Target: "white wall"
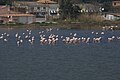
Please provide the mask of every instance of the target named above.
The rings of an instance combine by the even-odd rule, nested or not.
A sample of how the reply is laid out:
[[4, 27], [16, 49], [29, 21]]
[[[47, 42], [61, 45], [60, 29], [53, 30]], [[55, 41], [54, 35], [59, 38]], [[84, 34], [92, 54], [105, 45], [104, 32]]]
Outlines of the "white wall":
[[18, 17], [18, 23], [23, 23], [24, 24], [28, 23], [28, 20], [27, 19], [29, 18], [25, 17]]
[[34, 19], [34, 17], [30, 16], [29, 17], [25, 16], [26, 17], [19, 17], [18, 19], [18, 23], [29, 24], [35, 22]]
[[113, 15], [106, 15], [106, 19], [109, 20], [114, 20], [115, 18], [115, 16]]
[[103, 16], [106, 20], [116, 20], [120, 18], [111, 14], [107, 14]]
[[47, 20], [44, 18], [36, 18], [36, 22], [45, 22]]
[[30, 16], [32, 17], [28, 17], [28, 24], [35, 22], [34, 19], [34, 17]]

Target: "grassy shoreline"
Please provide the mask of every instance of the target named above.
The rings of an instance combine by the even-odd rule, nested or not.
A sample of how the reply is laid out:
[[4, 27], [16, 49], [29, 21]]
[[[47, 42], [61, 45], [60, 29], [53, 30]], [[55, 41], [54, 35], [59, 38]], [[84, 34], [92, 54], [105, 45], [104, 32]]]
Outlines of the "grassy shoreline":
[[118, 30], [120, 30], [120, 25], [120, 21], [109, 21], [95, 22], [81, 22], [83, 21], [79, 22], [75, 22], [63, 21], [59, 21], [61, 22], [51, 23], [52, 22], [48, 23], [39, 23], [25, 24], [0, 24], [0, 30], [2, 28], [7, 29], [5, 28], [9, 29], [10, 28], [15, 29], [24, 28], [33, 29], [48, 28], [53, 28], [68, 29], [73, 29], [88, 30], [101, 30], [103, 26], [110, 26], [115, 25], [119, 26], [117, 29]]

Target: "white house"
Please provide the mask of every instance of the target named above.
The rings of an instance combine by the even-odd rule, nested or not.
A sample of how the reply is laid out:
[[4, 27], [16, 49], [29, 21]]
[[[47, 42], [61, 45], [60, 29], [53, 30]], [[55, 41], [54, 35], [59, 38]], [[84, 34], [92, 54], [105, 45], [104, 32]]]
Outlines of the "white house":
[[36, 22], [40, 22], [48, 20], [52, 18], [59, 18], [59, 4], [56, 2], [49, 0], [40, 0], [38, 1], [15, 1], [14, 4], [16, 9], [15, 10], [20, 12], [23, 13], [32, 14], [36, 16]]
[[120, 20], [120, 14], [116, 13], [111, 13], [107, 14], [105, 14], [102, 16], [106, 19], [104, 20]]

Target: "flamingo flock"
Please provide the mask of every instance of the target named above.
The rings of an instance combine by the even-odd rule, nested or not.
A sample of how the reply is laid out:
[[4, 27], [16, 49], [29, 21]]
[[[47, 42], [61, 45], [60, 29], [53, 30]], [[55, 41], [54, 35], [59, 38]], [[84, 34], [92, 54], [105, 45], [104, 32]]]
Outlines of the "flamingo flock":
[[113, 31], [115, 29], [119, 28], [116, 24], [115, 26], [111, 25], [113, 26], [104, 26], [103, 25], [102, 30], [109, 30]]
[[[75, 32], [74, 33], [72, 32], [69, 33], [69, 35], [65, 36], [65, 34], [63, 35], [53, 33], [51, 32], [55, 29], [49, 28], [46, 29], [41, 31], [40, 31], [36, 34], [38, 34], [38, 36], [34, 35], [32, 30], [27, 30], [24, 32], [20, 33], [18, 32], [14, 34], [14, 36], [15, 42], [17, 46], [21, 46], [22, 44], [27, 43], [31, 45], [34, 45], [37, 40], [39, 40], [40, 45], [53, 45], [58, 44], [62, 42], [64, 44], [72, 44], [74, 45], [84, 43], [99, 43], [104, 42], [105, 38], [107, 43], [108, 41], [109, 43], [115, 41], [120, 41], [120, 36], [112, 34], [110, 37], [104, 37], [107, 35], [106, 32], [107, 31], [92, 31], [88, 34], [90, 34], [94, 37], [92, 37], [86, 34], [89, 37], [79, 36], [79, 33]], [[10, 34], [6, 32], [3, 33], [1, 33], [0, 38], [0, 43], [1, 43], [5, 42], [3, 43], [9, 42], [10, 39], [14, 37], [11, 37], [11, 34]], [[59, 31], [59, 29], [55, 30], [58, 31]]]

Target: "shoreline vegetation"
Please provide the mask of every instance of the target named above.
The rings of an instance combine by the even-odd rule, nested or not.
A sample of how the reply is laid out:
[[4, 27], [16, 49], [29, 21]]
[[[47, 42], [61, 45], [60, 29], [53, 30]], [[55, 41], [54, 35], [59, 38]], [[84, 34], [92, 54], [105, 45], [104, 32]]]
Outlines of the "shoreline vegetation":
[[[35, 29], [42, 28], [53, 28], [68, 29], [72, 29], [89, 30], [102, 30], [103, 28], [103, 27], [107, 26], [107, 28], [111, 27], [112, 25], [112, 28], [116, 30], [120, 30], [120, 19], [117, 20], [115, 17], [115, 20], [113, 19], [110, 19], [115, 21], [106, 21], [104, 17], [103, 16], [105, 12], [105, 14], [111, 12], [109, 13], [116, 11], [114, 12], [118, 11], [119, 13], [119, 9], [112, 7], [112, 0], [104, 1], [106, 0], [101, 1], [97, 0], [93, 1], [95, 0], [88, 1], [86, 6], [84, 5], [87, 3], [83, 1], [77, 2], [81, 4], [76, 5], [75, 6], [76, 2], [74, 4], [74, 0], [64, 0], [62, 1], [58, 1], [58, 4], [60, 6], [56, 8], [59, 8], [59, 11], [55, 11], [55, 15], [57, 13], [59, 13], [59, 16], [55, 17], [54, 14], [51, 14], [51, 16], [46, 12], [43, 14], [45, 18], [46, 22], [42, 22], [40, 23], [36, 22], [29, 24], [12, 23], [10, 23], [0, 24], [0, 28], [31, 28]], [[13, 1], [13, 3], [9, 0], [4, 0], [3, 3], [3, 4], [7, 4], [12, 6], [17, 5], [17, 2], [15, 1]], [[93, 8], [94, 9], [86, 10], [88, 9], [83, 10], [84, 8], [84, 6], [87, 7]], [[17, 10], [17, 7], [14, 8], [16, 9], [12, 9], [18, 11], [19, 12], [19, 9]], [[37, 13], [39, 13], [35, 11], [35, 15]], [[45, 6], [46, 11], [47, 10], [46, 7], [48, 6]], [[23, 12], [25, 10], [20, 10], [21, 11]], [[56, 0], [52, 0], [56, 2], [57, 2]], [[4, 21], [2, 22], [1, 20], [1, 23], [4, 23]], [[118, 27], [113, 27], [113, 26], [117, 26]], [[21, 5], [22, 7], [22, 2]], [[89, 6], [87, 6], [88, 5], [89, 3]], [[28, 12], [29, 14], [29, 9]], [[54, 13], [53, 10], [52, 12]], [[99, 4], [100, 2], [100, 6]], [[8, 17], [10, 17], [9, 15]], [[97, 8], [99, 9], [96, 9]], [[55, 19], [56, 18], [58, 19]]]
[[120, 21], [77, 21], [71, 20], [73, 21], [69, 20], [59, 20], [57, 21], [47, 22], [43, 22], [41, 23], [37, 22], [30, 24], [26, 24], [14, 23], [0, 24], [0, 30], [2, 28], [7, 29], [5, 28], [9, 29], [24, 28], [34, 29], [47, 28], [53, 28], [68, 29], [73, 29], [88, 30], [103, 30], [101, 29], [105, 26], [119, 26], [113, 29], [118, 30], [120, 30]]

